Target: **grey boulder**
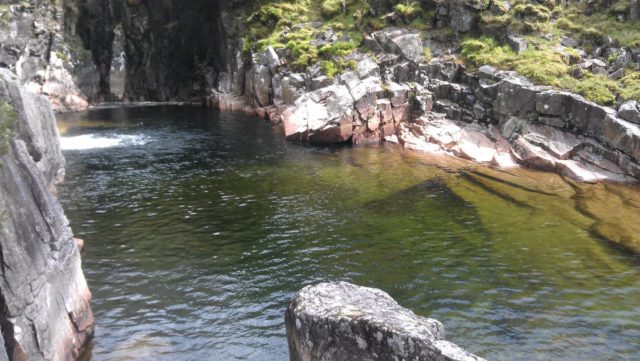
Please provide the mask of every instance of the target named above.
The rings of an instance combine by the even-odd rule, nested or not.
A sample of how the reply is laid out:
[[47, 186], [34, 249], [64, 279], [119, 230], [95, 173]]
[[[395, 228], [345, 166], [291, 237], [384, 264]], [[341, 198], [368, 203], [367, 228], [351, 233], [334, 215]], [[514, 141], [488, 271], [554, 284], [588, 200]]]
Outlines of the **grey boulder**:
[[291, 361], [397, 360], [448, 361], [478, 361], [482, 359], [465, 351], [456, 345], [444, 339], [444, 327], [439, 321], [415, 315], [412, 311], [402, 307], [386, 293], [378, 289], [362, 287], [345, 282], [334, 282], [308, 286], [299, 291], [290, 302], [286, 312], [285, 319]]

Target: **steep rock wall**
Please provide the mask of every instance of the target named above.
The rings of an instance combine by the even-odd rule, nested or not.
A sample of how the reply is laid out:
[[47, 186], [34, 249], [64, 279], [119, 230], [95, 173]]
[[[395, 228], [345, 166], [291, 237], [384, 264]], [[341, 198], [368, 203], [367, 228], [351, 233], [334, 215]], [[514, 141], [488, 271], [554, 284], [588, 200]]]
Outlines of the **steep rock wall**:
[[18, 75], [20, 82], [30, 90], [47, 96], [56, 111], [64, 111], [85, 109], [90, 102], [101, 101], [98, 97], [96, 71], [89, 52], [80, 45], [79, 40], [73, 34], [75, 29], [69, 21], [75, 14], [65, 3], [41, 0], [21, 1], [11, 0], [6, 4], [0, 5], [0, 68], [8, 68]]
[[64, 159], [60, 150], [53, 111], [46, 98], [32, 93], [21, 86], [18, 79], [6, 69], [0, 69], [0, 297], [0, 326], [2, 337], [0, 344], [0, 360], [74, 360], [93, 332], [93, 317], [89, 304], [91, 296], [81, 269], [80, 253], [60, 204], [54, 196], [56, 183], [64, 176]]

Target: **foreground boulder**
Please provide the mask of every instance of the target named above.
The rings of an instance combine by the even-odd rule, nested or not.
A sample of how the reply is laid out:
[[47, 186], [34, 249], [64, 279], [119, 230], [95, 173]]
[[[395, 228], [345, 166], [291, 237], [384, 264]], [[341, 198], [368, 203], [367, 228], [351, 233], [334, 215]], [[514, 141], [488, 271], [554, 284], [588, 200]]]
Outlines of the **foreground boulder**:
[[64, 159], [60, 150], [54, 115], [50, 104], [44, 97], [33, 94], [18, 84], [19, 80], [6, 69], [0, 69], [0, 263], [0, 323], [2, 334], [0, 345], [0, 360], [51, 360], [62, 361], [76, 359], [93, 332], [93, 317], [89, 304], [91, 296], [81, 269], [80, 252], [59, 202], [54, 196], [56, 183], [64, 176]]
[[291, 361], [334, 361], [361, 360], [478, 361], [482, 359], [465, 351], [456, 345], [444, 340], [444, 327], [439, 321], [418, 316], [409, 310], [402, 307], [386, 293], [377, 289], [362, 287], [344, 282], [320, 284], [303, 288], [290, 302], [285, 317], [290, 356]]

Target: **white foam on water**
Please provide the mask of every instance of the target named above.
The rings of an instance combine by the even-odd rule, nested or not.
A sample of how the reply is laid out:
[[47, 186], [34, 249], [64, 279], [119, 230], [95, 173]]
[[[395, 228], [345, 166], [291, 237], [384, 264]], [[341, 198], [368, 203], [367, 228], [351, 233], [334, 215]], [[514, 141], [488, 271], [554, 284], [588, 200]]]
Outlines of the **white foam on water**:
[[61, 137], [60, 140], [62, 150], [84, 150], [106, 148], [125, 146], [134, 146], [147, 144], [151, 141], [148, 137], [140, 135], [124, 135], [102, 136], [91, 134], [76, 136], [68, 137]]

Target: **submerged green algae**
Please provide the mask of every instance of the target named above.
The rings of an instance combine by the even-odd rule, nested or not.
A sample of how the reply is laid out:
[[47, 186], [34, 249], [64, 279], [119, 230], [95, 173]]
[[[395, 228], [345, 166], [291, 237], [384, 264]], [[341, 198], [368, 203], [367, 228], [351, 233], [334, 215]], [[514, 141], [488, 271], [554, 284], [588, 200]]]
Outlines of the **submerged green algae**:
[[[152, 140], [146, 145], [66, 152], [69, 172], [60, 194], [76, 234], [87, 241], [83, 264], [95, 297], [94, 308], [101, 332], [94, 349], [94, 360], [108, 359], [114, 354], [135, 355], [143, 351], [124, 341], [136, 335], [151, 335], [145, 351], [166, 360], [173, 357], [206, 358], [215, 343], [217, 355], [225, 359], [287, 359], [282, 312], [291, 294], [306, 284], [324, 280], [345, 280], [382, 289], [419, 314], [440, 319], [446, 326], [448, 339], [492, 360], [524, 360], [532, 357], [570, 359], [625, 357], [640, 352], [635, 342], [640, 324], [640, 270], [637, 255], [608, 241], [604, 229], [632, 234], [640, 191], [637, 186], [576, 184], [554, 174], [518, 169], [499, 171], [452, 158], [405, 151], [393, 145], [333, 148], [307, 148], [284, 142], [276, 129], [238, 114], [219, 114], [188, 108], [153, 108], [88, 113], [82, 126], [68, 127], [67, 136], [90, 133], [99, 136], [140, 133]], [[92, 117], [104, 121], [114, 117], [114, 127], [88, 127]], [[616, 196], [620, 203], [608, 202]]]

